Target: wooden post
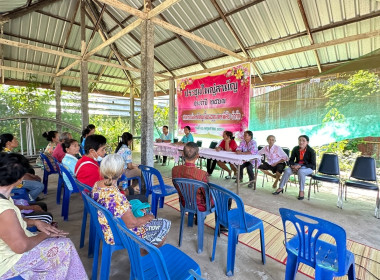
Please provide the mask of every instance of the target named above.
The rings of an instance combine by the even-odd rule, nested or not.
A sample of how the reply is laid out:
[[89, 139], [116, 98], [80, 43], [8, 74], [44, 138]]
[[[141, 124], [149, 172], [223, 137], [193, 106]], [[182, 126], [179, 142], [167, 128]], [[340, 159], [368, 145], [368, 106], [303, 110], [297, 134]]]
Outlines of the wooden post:
[[[4, 64], [4, 51], [3, 46], [5, 45], [1, 44], [0, 45], [0, 66], [3, 66]], [[1, 79], [1, 83], [4, 84], [5, 80], [4, 73], [5, 75], [5, 73], [4, 69], [1, 69], [0, 72]], [[0, 24], [0, 37], [2, 40], [3, 36], [3, 24]]]
[[[89, 118], [88, 95], [88, 62], [83, 60], [81, 60], [80, 65], [80, 73], [81, 79], [80, 78], [81, 97], [81, 108], [82, 124], [82, 128], [86, 127], [89, 123]], [[85, 18], [85, 1], [81, 0], [81, 11], [80, 15], [81, 23], [81, 51], [82, 59], [85, 54], [86, 46], [86, 41]]]
[[133, 136], [135, 133], [135, 126], [134, 109], [134, 93], [135, 89], [133, 85], [131, 88], [130, 86], [130, 132]]
[[[56, 77], [55, 80], [55, 92], [56, 110], [56, 120], [58, 121], [62, 121], [62, 117], [61, 102], [61, 77]], [[57, 124], [56, 127], [57, 131], [61, 131], [62, 128], [60, 124]]]
[[170, 80], [172, 81], [169, 81], [169, 131], [172, 135], [174, 139], [175, 129], [175, 84], [174, 80]]
[[153, 154], [154, 134], [154, 26], [151, 20], [144, 20], [141, 25], [141, 32], [142, 36], [141, 41], [141, 163], [144, 165], [153, 166], [153, 160], [154, 152]]

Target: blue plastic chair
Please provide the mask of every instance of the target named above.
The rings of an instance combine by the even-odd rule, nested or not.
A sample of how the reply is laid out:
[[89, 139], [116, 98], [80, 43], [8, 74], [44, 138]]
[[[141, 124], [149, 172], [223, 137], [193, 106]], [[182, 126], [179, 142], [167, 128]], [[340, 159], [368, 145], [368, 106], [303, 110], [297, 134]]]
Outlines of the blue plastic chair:
[[[98, 267], [98, 263], [100, 247], [100, 240], [102, 243], [101, 265], [100, 272], [100, 279], [104, 280], [109, 279], [109, 275], [112, 255], [114, 251], [120, 250], [125, 248], [119, 236], [118, 231], [114, 222], [112, 213], [98, 203], [93, 200], [87, 193], [83, 191], [82, 195], [85, 201], [86, 200], [89, 207], [91, 219], [95, 226], [95, 242], [94, 257], [92, 271], [92, 279], [95, 280], [97, 279]], [[99, 224], [98, 216], [101, 212], [107, 220], [111, 230], [112, 231], [115, 244], [113, 245], [108, 244], [105, 239], [100, 222]]]
[[[160, 202], [160, 208], [163, 208], [165, 195], [166, 196], [173, 194], [178, 192], [173, 186], [165, 185], [160, 172], [156, 169], [150, 166], [140, 165], [139, 167], [142, 172], [143, 177], [146, 185], [146, 194], [147, 198], [152, 193], [152, 200], [151, 204], [152, 204], [151, 210], [155, 217], [157, 217], [158, 202]], [[153, 185], [154, 176], [156, 177], [159, 183], [158, 185]]]
[[[344, 182], [345, 192], [345, 200], [347, 200], [347, 187], [352, 187], [364, 189], [377, 191], [377, 196], [375, 210], [375, 217], [380, 219], [380, 208], [379, 187], [377, 179], [376, 170], [376, 163], [374, 158], [363, 156], [359, 156], [356, 160], [352, 171], [348, 180]], [[343, 201], [343, 191], [341, 194], [341, 201]], [[341, 209], [343, 205], [342, 202]]]
[[[238, 236], [242, 233], [248, 233], [258, 229], [260, 230], [261, 251], [262, 261], [265, 265], [265, 243], [263, 222], [258, 218], [245, 212], [242, 199], [236, 194], [231, 191], [212, 183], [209, 183], [209, 188], [215, 203], [216, 219], [212, 256], [211, 261], [214, 261], [215, 256], [216, 244], [219, 231], [219, 226], [222, 225], [228, 228], [228, 240], [227, 263], [227, 270], [226, 275], [231, 277], [234, 273], [234, 269], [236, 250], [236, 246], [238, 242]], [[228, 201], [231, 199], [236, 202], [237, 207], [228, 211]]]
[[[44, 168], [43, 181], [44, 187], [44, 191], [43, 189], [44, 194], [47, 194], [48, 180], [48, 176], [52, 174], [57, 174], [58, 172], [57, 168], [54, 168], [47, 156], [43, 153], [40, 153], [40, 155]], [[51, 171], [47, 171], [46, 166], [48, 166], [50, 170]]]
[[311, 179], [309, 185], [308, 200], [310, 200], [310, 196], [311, 190], [312, 180], [314, 180], [314, 193], [316, 193], [316, 182], [319, 181], [327, 182], [331, 183], [338, 184], [338, 205], [339, 207], [339, 202], [341, 195], [340, 195], [342, 190], [340, 176], [339, 160], [337, 154], [331, 153], [324, 153], [323, 155], [316, 174], [311, 174]]
[[[74, 180], [74, 179], [71, 174], [62, 164], [58, 164], [59, 169], [60, 177], [62, 177], [62, 181], [64, 185], [64, 191], [63, 198], [61, 215], [63, 216], [65, 221], [68, 220], [68, 214], [70, 199], [72, 193], [78, 193], [79, 191]], [[67, 183], [63, 178], [64, 174], [69, 181], [70, 186], [71, 184], [71, 191]]]
[[8, 280], [23, 280], [25, 279], [20, 276], [15, 276], [15, 277], [7, 279]]
[[[83, 202], [84, 204], [82, 222], [81, 231], [80, 244], [80, 248], [84, 248], [84, 241], [87, 223], [87, 215], [90, 214], [89, 207], [87, 201], [82, 197]], [[91, 219], [90, 220], [89, 240], [88, 257], [93, 257], [94, 253], [95, 228], [95, 226]], [[74, 179], [74, 180], [78, 189], [80, 193], [85, 192], [91, 193], [92, 189], [92, 188], [87, 185], [80, 182], [75, 178]]]
[[140, 176], [130, 177], [129, 178], [124, 174], [122, 174], [120, 178], [117, 182], [118, 184], [123, 181], [127, 181], [128, 183], [128, 188], [131, 184], [132, 180], [138, 180], [139, 188], [141, 194], [142, 191], [141, 180]]
[[[130, 279], [159, 279], [163, 280], [168, 279], [178, 280], [193, 279], [202, 279], [200, 276], [201, 270], [198, 264], [191, 258], [183, 252], [172, 245], [166, 244], [159, 248], [157, 248], [127, 229], [123, 221], [119, 218], [114, 218], [115, 223], [120, 233], [120, 238], [125, 247], [128, 251], [131, 266]], [[139, 249], [143, 249], [149, 253], [142, 257]]]
[[57, 171], [59, 176], [58, 179], [57, 188], [56, 203], [59, 204], [60, 204], [62, 189], [63, 187], [64, 189], [62, 173], [60, 170], [60, 166], [59, 165], [61, 164], [57, 159], [53, 157], [54, 161], [56, 165]]
[[79, 151], [82, 156], [85, 155], [85, 151], [83, 146], [81, 143], [79, 146], [80, 150]]
[[28, 201], [29, 203], [30, 201], [30, 197], [26, 189], [21, 187], [22, 188], [16, 188], [12, 189], [11, 194], [13, 199], [23, 199]]
[[[335, 224], [325, 220], [285, 208], [279, 209], [283, 224], [284, 229], [286, 250], [288, 254], [286, 267], [285, 280], [291, 280], [295, 279], [299, 264], [302, 263], [315, 268], [315, 280], [326, 280], [347, 275], [349, 280], [355, 280], [355, 263], [354, 256], [350, 251], [346, 250], [346, 234], [343, 228]], [[287, 241], [286, 223], [288, 221], [296, 228], [297, 234], [292, 238]], [[336, 245], [320, 240], [322, 233], [324, 236], [328, 235], [334, 238]]]
[[[180, 204], [181, 220], [179, 234], [179, 247], [181, 246], [185, 214], [187, 211], [188, 215], [188, 226], [191, 227], [193, 226], [193, 222], [194, 214], [198, 215], [197, 216], [198, 236], [198, 248], [197, 252], [200, 253], [204, 250], [203, 249], [204, 221], [207, 215], [211, 214], [214, 210], [214, 208], [211, 208], [210, 201], [209, 186], [205, 183], [200, 181], [189, 179], [181, 178], [177, 178], [172, 180], [174, 185], [178, 187], [179, 191], [182, 195], [182, 197], [180, 196]], [[206, 201], [206, 211], [199, 211], [197, 204], [197, 193], [199, 188], [203, 188], [204, 190]], [[185, 205], [182, 204], [182, 199]]]

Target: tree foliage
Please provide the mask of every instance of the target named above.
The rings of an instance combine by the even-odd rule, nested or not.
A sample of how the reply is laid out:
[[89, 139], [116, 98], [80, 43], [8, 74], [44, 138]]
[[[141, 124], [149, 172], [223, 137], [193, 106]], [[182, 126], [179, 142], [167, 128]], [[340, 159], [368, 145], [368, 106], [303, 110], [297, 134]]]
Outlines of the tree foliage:
[[324, 95], [329, 99], [326, 105], [327, 110], [331, 110], [333, 108], [341, 108], [349, 104], [356, 103], [360, 103], [367, 100], [368, 97], [375, 94], [380, 92], [380, 86], [379, 77], [374, 73], [367, 71], [361, 70], [348, 77], [347, 83], [337, 83], [333, 85], [328, 87]]

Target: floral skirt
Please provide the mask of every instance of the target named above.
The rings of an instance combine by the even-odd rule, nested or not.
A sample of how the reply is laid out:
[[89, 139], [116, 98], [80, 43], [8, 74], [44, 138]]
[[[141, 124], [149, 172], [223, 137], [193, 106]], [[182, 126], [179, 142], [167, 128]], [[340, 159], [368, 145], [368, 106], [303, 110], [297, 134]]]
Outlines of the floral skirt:
[[41, 280], [60, 279], [58, 280], [69, 279], [75, 279], [77, 280], [88, 279], [85, 270], [74, 245], [69, 238], [48, 238], [29, 251], [23, 254], [21, 258], [13, 267], [0, 277], [0, 279], [8, 279], [16, 276], [20, 276], [24, 279], [33, 280], [37, 279]]
[[131, 229], [135, 234], [141, 237], [148, 242], [154, 245], [157, 245], [162, 242], [167, 235], [170, 229], [171, 225], [171, 221], [165, 219], [159, 218], [158, 219], [154, 219], [149, 222], [143, 226]]

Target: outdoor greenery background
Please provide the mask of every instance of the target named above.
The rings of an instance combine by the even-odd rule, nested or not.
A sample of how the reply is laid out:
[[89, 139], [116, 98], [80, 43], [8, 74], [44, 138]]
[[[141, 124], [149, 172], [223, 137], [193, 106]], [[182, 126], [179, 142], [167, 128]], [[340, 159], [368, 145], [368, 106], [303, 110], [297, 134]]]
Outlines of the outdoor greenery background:
[[[53, 106], [53, 102], [55, 99], [55, 92], [52, 90], [38, 88], [38, 84], [31, 80], [27, 87], [17, 87], [13, 86], [7, 87], [0, 85], [0, 113], [3, 118], [24, 115], [30, 115], [44, 117], [55, 118], [55, 112], [49, 111]], [[130, 132], [130, 117], [118, 116], [96, 115], [90, 114], [90, 122], [96, 126], [96, 133], [104, 135], [107, 139], [109, 150], [113, 151], [117, 144], [119, 136], [124, 132]], [[77, 101], [77, 93], [62, 91], [62, 104], [62, 121], [69, 123], [81, 129], [81, 120], [80, 109]], [[34, 120], [33, 127], [37, 150], [45, 148], [48, 142], [42, 137], [43, 131], [56, 130], [56, 125], [45, 121]], [[155, 124], [157, 128], [155, 131], [155, 138], [159, 137], [158, 130], [164, 125], [168, 125], [168, 120], [169, 108], [154, 105], [154, 114]], [[18, 119], [11, 121], [4, 121], [0, 122], [0, 133], [11, 133], [20, 138], [20, 124]], [[139, 112], [135, 112], [135, 136], [141, 136], [141, 117]], [[81, 134], [73, 132], [73, 138], [79, 140]], [[61, 132], [66, 131], [71, 131], [63, 126]], [[22, 121], [23, 128], [25, 128], [25, 121]], [[136, 149], [140, 145], [135, 145]], [[140, 142], [137, 138], [136, 142]]]
[[[354, 73], [342, 75], [337, 79], [328, 79], [317, 85], [302, 87], [294, 85], [280, 90], [284, 93], [292, 90], [290, 98], [295, 98], [295, 103], [281, 106], [280, 111], [275, 113], [281, 115], [282, 122], [286, 119], [289, 108], [293, 108], [292, 115], [293, 120], [287, 123], [288, 126], [293, 125], [303, 126], [308, 118], [305, 114], [311, 114], [316, 125], [311, 128], [305, 128], [303, 132], [311, 136], [324, 132], [333, 140], [328, 143], [315, 148], [320, 159], [323, 152], [336, 152], [339, 156], [342, 170], [350, 170], [358, 153], [358, 144], [363, 143], [363, 136], [379, 136], [380, 128], [380, 114], [378, 108], [380, 100], [380, 81], [377, 74], [367, 71], [360, 71]], [[0, 86], [0, 112], [3, 117], [9, 116], [30, 115], [55, 118], [55, 112], [50, 110], [53, 106], [55, 98], [52, 90], [38, 88], [32, 77], [28, 87], [8, 87]], [[98, 115], [90, 115], [90, 122], [96, 126], [97, 133], [104, 135], [107, 139], [110, 153], [114, 149], [122, 132], [131, 131], [129, 117]], [[273, 122], [279, 121], [272, 117], [277, 107], [272, 103], [259, 103], [270, 95], [273, 102], [279, 93], [272, 92], [267, 96], [256, 98], [251, 105], [251, 123], [255, 120], [261, 122], [263, 126], [273, 125], [272, 128], [281, 128]], [[81, 119], [77, 93], [69, 92], [62, 92], [62, 120], [81, 128]], [[56, 130], [56, 126], [46, 121], [36, 121], [33, 125], [37, 149], [45, 148], [47, 142], [41, 136], [44, 131]], [[168, 124], [169, 107], [154, 106], [155, 132], [154, 138], [158, 138], [162, 126]], [[0, 133], [10, 132], [19, 137], [20, 129], [18, 120], [1, 122]], [[141, 136], [140, 113], [135, 112], [135, 136]], [[317, 103], [314, 98], [310, 101], [304, 100], [309, 97], [322, 96], [322, 100]], [[308, 92], [301, 92], [304, 99], [298, 102], [297, 98], [300, 88]], [[298, 110], [303, 110], [304, 115], [299, 116], [294, 111], [294, 107]], [[80, 136], [78, 133], [73, 133], [74, 138], [79, 140]], [[317, 110], [317, 115], [313, 114], [307, 110]], [[259, 124], [255, 123], [256, 130], [260, 130]], [[63, 127], [62, 131], [68, 130]]]

